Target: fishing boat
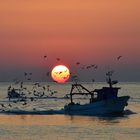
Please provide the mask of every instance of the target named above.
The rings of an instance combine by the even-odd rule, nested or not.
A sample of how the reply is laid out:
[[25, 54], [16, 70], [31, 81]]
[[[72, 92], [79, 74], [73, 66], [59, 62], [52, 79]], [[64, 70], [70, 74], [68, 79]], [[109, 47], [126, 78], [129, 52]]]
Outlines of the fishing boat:
[[10, 99], [18, 99], [23, 97], [19, 92], [20, 90], [19, 89], [15, 89], [13, 88], [12, 90], [8, 90], [8, 96], [7, 96], [9, 99], [10, 102]]
[[[82, 85], [77, 83], [73, 84], [72, 85], [70, 93], [70, 103], [64, 106], [64, 110], [65, 114], [72, 115], [102, 115], [123, 113], [125, 106], [126, 106], [129, 104], [127, 103], [130, 97], [131, 96], [118, 96], [118, 92], [120, 88], [121, 87], [114, 87], [112, 86], [118, 83], [118, 81], [112, 81], [111, 79], [111, 75], [112, 74], [108, 73], [107, 83], [110, 85], [106, 87], [102, 87], [101, 89], [96, 89], [92, 91], [88, 90], [87, 88]], [[75, 103], [73, 97], [75, 95], [88, 95], [89, 97], [89, 102], [84, 104]], [[77, 92], [75, 92], [75, 89], [77, 89]]]

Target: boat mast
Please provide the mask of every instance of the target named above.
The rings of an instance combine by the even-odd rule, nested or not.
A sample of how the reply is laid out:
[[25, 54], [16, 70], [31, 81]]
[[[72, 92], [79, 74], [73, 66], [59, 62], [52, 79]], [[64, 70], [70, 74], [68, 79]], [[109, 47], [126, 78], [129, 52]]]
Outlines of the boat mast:
[[[91, 102], [95, 101], [94, 100], [94, 92], [92, 92], [90, 91], [80, 84], [75, 83], [77, 84], [72, 84], [71, 90], [70, 93], [70, 98], [71, 104], [73, 104], [73, 100], [72, 96], [75, 95], [90, 95], [91, 96], [90, 101]], [[75, 88], [78, 89], [79, 92], [73, 92], [73, 91]], [[79, 91], [79, 87], [80, 88], [85, 91], [87, 92], [85, 92]]]
[[112, 82], [111, 77], [113, 73], [113, 71], [110, 71], [105, 74], [108, 76], [107, 83], [108, 83], [110, 88], [112, 88], [113, 83]]
[[72, 83], [72, 87], [70, 92], [70, 96], [71, 104], [73, 103], [72, 94], [73, 88], [74, 90], [74, 85]]

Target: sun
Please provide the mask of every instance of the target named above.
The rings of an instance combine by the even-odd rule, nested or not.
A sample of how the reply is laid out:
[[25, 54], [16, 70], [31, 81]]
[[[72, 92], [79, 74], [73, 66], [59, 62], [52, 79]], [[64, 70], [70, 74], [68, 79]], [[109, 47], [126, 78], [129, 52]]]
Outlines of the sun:
[[64, 83], [69, 79], [70, 75], [70, 70], [64, 65], [58, 65], [54, 67], [51, 72], [51, 76], [53, 80], [59, 83]]

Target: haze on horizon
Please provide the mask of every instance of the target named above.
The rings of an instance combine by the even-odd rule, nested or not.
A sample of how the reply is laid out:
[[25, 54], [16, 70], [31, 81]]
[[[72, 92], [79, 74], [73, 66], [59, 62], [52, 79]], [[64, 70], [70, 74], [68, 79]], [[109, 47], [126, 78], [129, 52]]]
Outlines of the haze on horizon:
[[[64, 64], [69, 67], [71, 71], [79, 74], [80, 80], [85, 81], [90, 81], [91, 76], [98, 81], [105, 81], [105, 73], [110, 69], [116, 70], [114, 74], [119, 81], [140, 81], [140, 7], [140, 0], [93, 0], [46, 0], [26, 0], [22, 1], [16, 0], [5, 0], [7, 1], [0, 0], [0, 77], [0, 81], [10, 81], [16, 77], [23, 78], [23, 74], [25, 71], [34, 73], [34, 80], [43, 81], [52, 80], [44, 78], [44, 74], [59, 63]], [[99, 66], [97, 70], [91, 72], [78, 70], [75, 66], [75, 62], [80, 62], [83, 65], [97, 64]], [[116, 58], [120, 55], [124, 56], [118, 61]], [[42, 57], [47, 54], [47, 61]], [[56, 61], [56, 58], [61, 58], [60, 62]]]

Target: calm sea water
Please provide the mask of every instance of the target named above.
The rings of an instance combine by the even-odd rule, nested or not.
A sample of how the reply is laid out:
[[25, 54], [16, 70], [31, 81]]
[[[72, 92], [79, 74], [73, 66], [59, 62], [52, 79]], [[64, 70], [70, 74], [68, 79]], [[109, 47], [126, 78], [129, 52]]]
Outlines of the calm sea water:
[[[127, 95], [131, 96], [126, 109], [124, 116], [114, 117], [80, 116], [53, 115], [8, 115], [4, 113], [0, 114], [0, 140], [39, 140], [37, 139], [44, 140], [86, 140], [128, 140], [140, 140], [140, 83], [122, 83], [116, 86], [122, 87], [118, 95]], [[32, 102], [28, 100], [26, 105], [22, 102], [17, 103], [9, 102], [7, 98], [6, 99], [7, 93], [7, 89], [10, 83], [0, 83], [0, 110], [26, 110], [30, 111], [31, 110], [40, 110], [59, 109], [63, 108], [64, 105], [70, 101], [66, 99], [39, 99]], [[70, 84], [65, 84], [63, 85], [47, 83], [42, 83], [42, 85], [50, 85], [50, 89], [53, 91], [57, 90], [56, 94], [51, 96], [62, 97], [70, 92], [70, 88], [71, 88]], [[105, 85], [103, 83], [98, 83], [94, 84], [88, 83], [84, 83], [85, 86], [91, 90], [95, 88], [99, 88]], [[31, 90], [33, 86], [32, 83], [29, 83], [24, 85], [30, 90]], [[78, 102], [83, 102], [83, 100], [78, 100]], [[18, 88], [18, 85], [12, 85]], [[49, 93], [46, 91], [46, 96]], [[25, 90], [26, 95], [27, 94]], [[31, 96], [33, 95], [28, 95]]]

